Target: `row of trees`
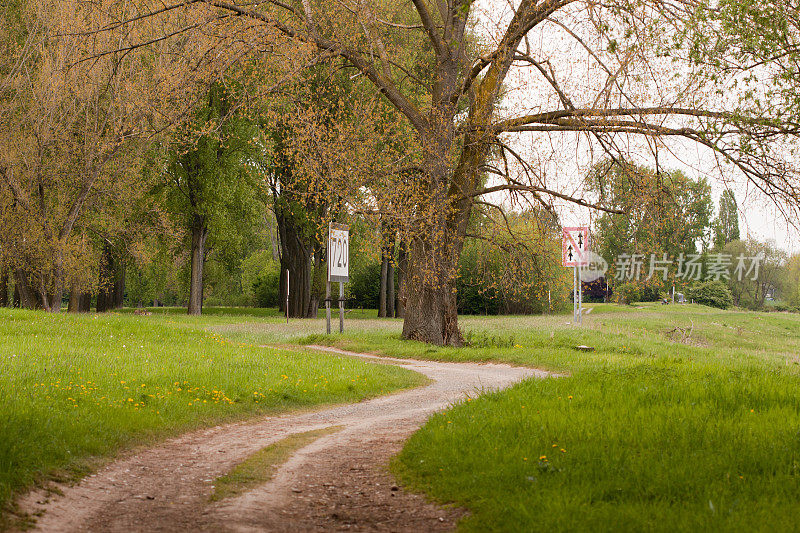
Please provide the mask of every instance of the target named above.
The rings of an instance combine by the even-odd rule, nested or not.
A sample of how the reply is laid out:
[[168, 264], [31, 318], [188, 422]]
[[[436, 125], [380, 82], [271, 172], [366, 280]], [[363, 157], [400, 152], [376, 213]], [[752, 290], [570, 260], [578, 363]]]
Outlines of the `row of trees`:
[[[328, 222], [362, 219], [377, 232], [382, 260], [383, 314], [391, 314], [391, 269], [402, 262], [401, 297], [405, 338], [441, 344], [462, 344], [458, 323], [457, 276], [470, 239], [489, 240], [501, 250], [522, 249], [518, 230], [545, 226], [556, 201], [567, 201], [638, 221], [637, 205], [620, 199], [619, 188], [651, 194], [663, 189], [663, 172], [625, 172], [606, 183], [607, 172], [595, 175], [590, 189], [576, 190], [554, 181], [551, 165], [573, 141], [582, 154], [596, 153], [622, 170], [662, 149], [669, 138], [688, 140], [713, 152], [722, 166], [748, 180], [792, 214], [798, 204], [797, 175], [788, 156], [796, 143], [796, 26], [763, 27], [777, 20], [798, 20], [796, 10], [783, 5], [762, 8], [721, 1], [712, 7], [699, 0], [627, 0], [608, 5], [587, 0], [519, 0], [489, 12], [469, 0], [337, 3], [274, 0], [244, 4], [204, 0], [166, 4], [160, 1], [12, 0], [4, 4], [0, 33], [0, 207], [2, 269], [11, 274], [22, 305], [57, 311], [68, 288], [80, 309], [87, 294], [110, 290], [121, 264], [144, 265], [168, 247], [190, 250], [190, 313], [202, 310], [203, 266], [211, 255], [221, 263], [236, 250], [253, 246], [268, 205], [274, 214], [280, 268], [290, 270], [290, 315], [314, 315], [324, 274], [324, 232]], [[540, 228], [530, 251], [537, 264], [530, 270], [504, 264], [499, 279], [511, 279], [515, 270], [537, 271], [539, 295], [547, 285], [548, 232]], [[673, 173], [674, 190], [693, 196], [695, 184]], [[755, 44], [745, 20], [771, 38]], [[677, 221], [673, 230], [691, 236], [693, 224]], [[688, 198], [692, 217], [701, 205]], [[533, 214], [541, 223], [519, 223]], [[484, 221], [500, 227], [486, 231]]]
[[[669, 296], [673, 288], [688, 295], [694, 286], [704, 282], [715, 257], [730, 263], [723, 274], [713, 276], [715, 280], [722, 281], [730, 293], [730, 304], [759, 310], [775, 299], [791, 301], [800, 279], [793, 279], [788, 255], [773, 243], [741, 238], [739, 227], [739, 211], [734, 192], [727, 188], [720, 196], [716, 217], [714, 212], [710, 186], [705, 179], [692, 179], [678, 171], [664, 172], [641, 166], [624, 166], [608, 160], [595, 168], [588, 178], [590, 187], [626, 214], [604, 214], [597, 219], [594, 228], [595, 250], [609, 262], [609, 284], [621, 300], [655, 301]], [[695, 256], [699, 266], [700, 276], [679, 276], [677, 260], [680, 256], [686, 259]], [[666, 256], [670, 262], [665, 280], [662, 269], [650, 277], [649, 262], [653, 256], [660, 262]], [[644, 259], [640, 275], [633, 276], [632, 266], [616, 258], [638, 255]], [[747, 272], [736, 272], [739, 257], [746, 258]], [[749, 271], [755, 258], [759, 268]], [[795, 255], [791, 264], [799, 260]]]

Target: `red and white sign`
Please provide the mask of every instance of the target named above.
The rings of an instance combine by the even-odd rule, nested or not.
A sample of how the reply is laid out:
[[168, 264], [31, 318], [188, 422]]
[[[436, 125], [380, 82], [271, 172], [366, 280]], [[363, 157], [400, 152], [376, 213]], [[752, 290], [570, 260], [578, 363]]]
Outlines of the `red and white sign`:
[[587, 266], [588, 262], [585, 252], [589, 250], [589, 227], [563, 227], [562, 250], [562, 266], [567, 267]]

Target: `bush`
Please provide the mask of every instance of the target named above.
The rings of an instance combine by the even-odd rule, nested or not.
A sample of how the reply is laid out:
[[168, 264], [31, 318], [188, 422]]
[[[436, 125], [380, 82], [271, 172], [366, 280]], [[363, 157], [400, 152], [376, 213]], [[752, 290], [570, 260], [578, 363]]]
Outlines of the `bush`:
[[695, 285], [689, 292], [689, 298], [700, 304], [721, 309], [726, 309], [733, 305], [733, 299], [730, 290], [724, 282], [720, 281], [708, 281]]
[[269, 261], [256, 277], [252, 285], [256, 307], [277, 307], [279, 299], [279, 287], [281, 271], [280, 264], [274, 261]]
[[466, 279], [460, 276], [457, 281], [457, 297], [458, 313], [465, 315], [495, 315], [500, 314], [501, 300], [495, 288], [487, 285], [483, 280], [477, 279]]
[[374, 262], [365, 264], [351, 271], [349, 286], [351, 301], [347, 307], [367, 309], [377, 309], [379, 305], [381, 270], [381, 262]]
[[610, 298], [614, 293], [611, 287], [607, 287], [605, 277], [602, 277], [594, 281], [582, 283], [583, 297], [583, 301], [586, 303], [595, 303], [604, 302], [607, 296]]
[[641, 301], [641, 296], [639, 287], [633, 283], [624, 283], [617, 287], [617, 294], [618, 296], [617, 301], [622, 304], [629, 305], [637, 301]]
[[272, 254], [269, 250], [260, 250], [253, 253], [242, 261], [241, 266], [241, 286], [243, 294], [248, 300], [247, 305], [257, 305], [255, 293], [256, 282], [279, 263], [273, 259]]

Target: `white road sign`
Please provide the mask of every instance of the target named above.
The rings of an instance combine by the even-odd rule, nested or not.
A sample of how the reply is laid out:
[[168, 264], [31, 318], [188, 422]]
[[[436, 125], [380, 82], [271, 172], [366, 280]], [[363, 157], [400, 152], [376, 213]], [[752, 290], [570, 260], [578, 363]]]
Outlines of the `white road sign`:
[[562, 250], [562, 266], [569, 267], [586, 266], [588, 262], [586, 255], [589, 246], [588, 242], [589, 238], [589, 227], [563, 227]]
[[331, 223], [329, 230], [328, 247], [328, 281], [337, 282], [347, 282], [349, 279], [349, 226], [335, 223]]

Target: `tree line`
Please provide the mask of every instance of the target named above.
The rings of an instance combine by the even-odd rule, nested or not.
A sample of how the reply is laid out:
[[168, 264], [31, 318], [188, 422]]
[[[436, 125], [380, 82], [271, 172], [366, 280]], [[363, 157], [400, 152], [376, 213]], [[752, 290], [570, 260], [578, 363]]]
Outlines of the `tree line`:
[[[521, 0], [490, 13], [468, 0], [334, 4], [303, 0], [243, 4], [204, 0], [177, 3], [68, 0], [11, 0], [2, 7], [0, 71], [0, 255], [4, 280], [11, 278], [20, 305], [58, 311], [67, 292], [74, 311], [86, 308], [88, 294], [104, 308], [120, 305], [124, 274], [183, 254], [189, 279], [186, 300], [189, 313], [201, 313], [207, 265], [232, 271], [269, 239], [273, 256], [290, 275], [290, 316], [313, 316], [320, 303], [320, 287], [324, 279], [324, 233], [329, 221], [362, 221], [372, 229], [381, 260], [379, 306], [383, 314], [404, 316], [403, 338], [460, 346], [458, 293], [467, 294], [466, 276], [483, 269], [507, 303], [552, 294], [558, 277], [549, 270], [558, 202], [569, 202], [607, 214], [612, 225], [639, 217], [640, 205], [625, 200], [622, 190], [655, 194], [664, 173], [631, 172], [606, 182], [607, 172], [596, 173], [580, 189], [560, 182], [554, 165], [575, 149], [596, 168], [607, 160], [622, 170], [659, 157], [672, 140], [697, 144], [718, 160], [720, 175], [746, 180], [793, 218], [798, 211], [797, 178], [790, 156], [796, 142], [796, 25], [771, 25], [777, 20], [799, 20], [790, 6], [743, 8], [734, 2], [629, 0], [611, 5], [579, 0]], [[673, 174], [680, 194], [695, 195], [694, 184]], [[665, 230], [692, 232], [693, 223], [681, 223]], [[750, 38], [754, 27], [765, 39], [757, 44]], [[150, 273], [167, 283], [161, 268]]]

